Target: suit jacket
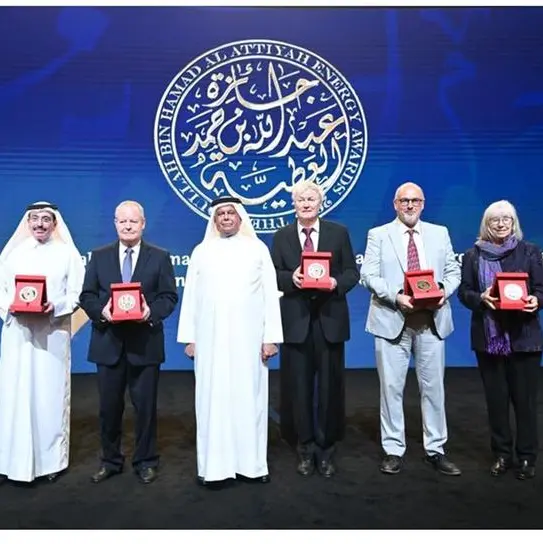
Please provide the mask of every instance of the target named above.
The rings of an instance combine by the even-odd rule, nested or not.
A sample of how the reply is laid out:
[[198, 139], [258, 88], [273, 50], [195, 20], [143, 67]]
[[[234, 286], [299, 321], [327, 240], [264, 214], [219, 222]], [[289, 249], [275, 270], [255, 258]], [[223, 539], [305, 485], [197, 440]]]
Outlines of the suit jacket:
[[[484, 321], [484, 314], [491, 311], [481, 300], [480, 295], [484, 290], [479, 281], [479, 248], [475, 246], [464, 254], [462, 265], [462, 278], [458, 293], [458, 297], [462, 304], [472, 311], [471, 324], [471, 348], [475, 351], [486, 351], [486, 343]], [[509, 334], [513, 351], [520, 352], [541, 351], [543, 347], [543, 340], [538, 311], [531, 313], [516, 311], [495, 312], [495, 316], [501, 325]], [[527, 272], [529, 276], [528, 293], [538, 298], [540, 308], [543, 307], [543, 263], [540, 249], [535, 245], [521, 240], [513, 252], [501, 260], [501, 264], [503, 272]]]
[[292, 275], [295, 269], [300, 266], [302, 249], [297, 229], [297, 222], [279, 229], [274, 235], [271, 253], [277, 276], [279, 290], [283, 292], [281, 299], [281, 309], [284, 343], [302, 343], [308, 335], [311, 311], [320, 319], [325, 339], [332, 343], [344, 342], [350, 338], [350, 324], [346, 293], [354, 287], [358, 280], [358, 273], [348, 231], [343, 225], [321, 219], [317, 252], [331, 252], [330, 275], [336, 279], [337, 287], [331, 292], [298, 289], [292, 282]]
[[[391, 340], [397, 338], [402, 332], [405, 322], [405, 315], [396, 305], [396, 294], [403, 292], [404, 274], [407, 270], [407, 252], [404, 248], [397, 222], [393, 222], [371, 229], [368, 233], [366, 251], [360, 273], [360, 282], [372, 293], [366, 327], [366, 331], [376, 336]], [[434, 270], [434, 280], [444, 289], [446, 301], [441, 308], [433, 312], [433, 316], [436, 332], [442, 340], [454, 330], [451, 309], [448, 299], [457, 288], [460, 282], [460, 267], [455, 257], [448, 231], [446, 227], [420, 221], [422, 239], [428, 268]]]
[[142, 241], [139, 254], [132, 278], [132, 282], [141, 282], [143, 294], [150, 309], [150, 318], [146, 323], [125, 322], [114, 324], [105, 321], [102, 316], [102, 311], [111, 295], [110, 284], [122, 282], [121, 271], [119, 260], [119, 241], [94, 250], [87, 268], [79, 303], [92, 321], [92, 330], [88, 356], [88, 360], [98, 364], [113, 365], [117, 363], [124, 349], [128, 361], [134, 365], [157, 365], [165, 361], [163, 322], [173, 311], [178, 301], [178, 297], [173, 268], [169, 253], [165, 250]]

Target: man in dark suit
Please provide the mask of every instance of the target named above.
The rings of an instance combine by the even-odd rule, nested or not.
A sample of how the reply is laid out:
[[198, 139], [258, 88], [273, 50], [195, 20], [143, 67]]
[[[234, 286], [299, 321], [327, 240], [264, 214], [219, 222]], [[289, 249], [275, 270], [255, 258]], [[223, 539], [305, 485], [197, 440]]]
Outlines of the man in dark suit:
[[[132, 462], [135, 471], [142, 483], [151, 483], [156, 479], [159, 457], [156, 450], [157, 390], [160, 364], [165, 361], [163, 322], [173, 311], [178, 301], [173, 268], [169, 253], [142, 240], [145, 223], [144, 210], [138, 202], [124, 201], [115, 210], [115, 223], [119, 240], [92, 252], [92, 257], [87, 267], [80, 303], [92, 322], [92, 331], [88, 359], [97, 364], [97, 370], [100, 404], [100, 431], [102, 450], [102, 464], [91, 480], [97, 484], [122, 471], [124, 459], [121, 449], [122, 421], [124, 409], [124, 397], [127, 384], [135, 411], [135, 447]], [[143, 295], [143, 318], [139, 321], [113, 323], [111, 315], [111, 283], [140, 282]]]
[[[350, 325], [346, 293], [358, 283], [359, 276], [348, 232], [344, 226], [317, 218], [323, 199], [322, 189], [315, 183], [303, 181], [295, 185], [292, 193], [297, 219], [295, 223], [282, 228], [275, 233], [272, 246], [272, 258], [276, 269], [279, 289], [283, 292], [281, 306], [284, 340], [280, 350], [281, 407], [280, 412], [282, 435], [292, 446], [296, 446], [299, 456], [298, 473], [306, 477], [314, 473], [315, 461], [321, 476], [332, 477], [336, 471], [333, 459], [336, 443], [343, 438], [345, 411], [344, 388], [344, 344], [350, 337]], [[331, 252], [330, 275], [333, 282], [329, 290], [301, 289], [302, 274], [300, 268], [302, 250], [308, 251]], [[314, 390], [317, 397], [316, 418], [314, 404]]]

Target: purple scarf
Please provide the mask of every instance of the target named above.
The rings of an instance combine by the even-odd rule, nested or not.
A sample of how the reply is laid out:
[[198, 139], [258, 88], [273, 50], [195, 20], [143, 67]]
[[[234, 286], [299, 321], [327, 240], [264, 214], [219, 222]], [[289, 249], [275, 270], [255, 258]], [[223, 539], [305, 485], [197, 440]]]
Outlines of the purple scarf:
[[[508, 255], [516, 248], [518, 241], [515, 236], [510, 236], [504, 243], [500, 245], [485, 241], [477, 241], [476, 245], [479, 249], [479, 282], [483, 291], [492, 285], [497, 272], [502, 272], [501, 260]], [[511, 353], [511, 345], [509, 335], [500, 325], [499, 320], [496, 321], [495, 312], [487, 310], [484, 314], [484, 321], [487, 353], [495, 355], [507, 355]]]

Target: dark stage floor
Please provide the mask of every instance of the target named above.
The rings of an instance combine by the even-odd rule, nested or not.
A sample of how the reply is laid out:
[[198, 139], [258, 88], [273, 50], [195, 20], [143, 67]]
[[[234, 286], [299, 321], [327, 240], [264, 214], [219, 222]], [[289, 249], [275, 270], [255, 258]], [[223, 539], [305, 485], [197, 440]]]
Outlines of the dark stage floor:
[[[295, 473], [295, 455], [280, 438], [276, 424], [270, 420], [269, 463], [272, 482], [267, 485], [240, 483], [231, 488], [215, 491], [198, 487], [195, 483], [195, 458], [193, 400], [193, 375], [188, 372], [164, 372], [161, 377], [159, 401], [159, 442], [161, 457], [160, 479], [148, 486], [141, 485], [130, 470], [99, 485], [91, 484], [88, 478], [98, 465], [97, 398], [94, 375], [74, 375], [72, 393], [72, 436], [71, 465], [69, 471], [55, 484], [38, 482], [30, 486], [8, 482], [0, 487], [0, 528], [95, 528], [106, 529], [165, 528], [169, 529], [272, 528], [338, 529], [407, 528], [543, 528], [543, 468], [534, 481], [519, 482], [511, 472], [498, 480], [487, 475], [490, 461], [485, 408], [477, 369], [448, 369], [446, 378], [450, 456], [464, 470], [460, 478], [441, 476], [422, 462], [421, 424], [416, 380], [413, 372], [409, 375], [405, 398], [408, 444], [404, 472], [395, 476], [382, 475], [377, 468], [380, 458], [378, 408], [378, 378], [375, 370], [349, 370], [347, 378], [348, 435], [337, 453], [338, 475], [329, 481], [316, 474], [307, 480]], [[127, 402], [125, 451], [130, 455], [132, 435], [132, 407]], [[278, 407], [278, 373], [271, 374], [271, 399], [273, 407]]]

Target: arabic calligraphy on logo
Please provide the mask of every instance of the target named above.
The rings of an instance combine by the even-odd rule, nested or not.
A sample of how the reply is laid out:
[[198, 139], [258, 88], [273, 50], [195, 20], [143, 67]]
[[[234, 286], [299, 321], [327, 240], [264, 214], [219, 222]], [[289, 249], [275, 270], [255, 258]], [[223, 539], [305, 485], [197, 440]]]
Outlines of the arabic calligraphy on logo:
[[21, 289], [19, 293], [19, 297], [23, 302], [28, 303], [33, 302], [38, 296], [38, 290], [34, 287], [30, 286], [26, 286]]
[[298, 181], [307, 180], [320, 184], [325, 194], [321, 215], [325, 215], [343, 201], [356, 184], [364, 165], [367, 152], [367, 127], [364, 112], [356, 93], [342, 74], [325, 60], [309, 51], [290, 44], [268, 40], [232, 42], [205, 53], [191, 62], [173, 78], [163, 95], [156, 114], [154, 133], [155, 152], [164, 176], [176, 194], [193, 211], [207, 220], [210, 202], [217, 197], [230, 195], [241, 198], [258, 233], [272, 232], [292, 221], [294, 211], [291, 201], [292, 186]]

